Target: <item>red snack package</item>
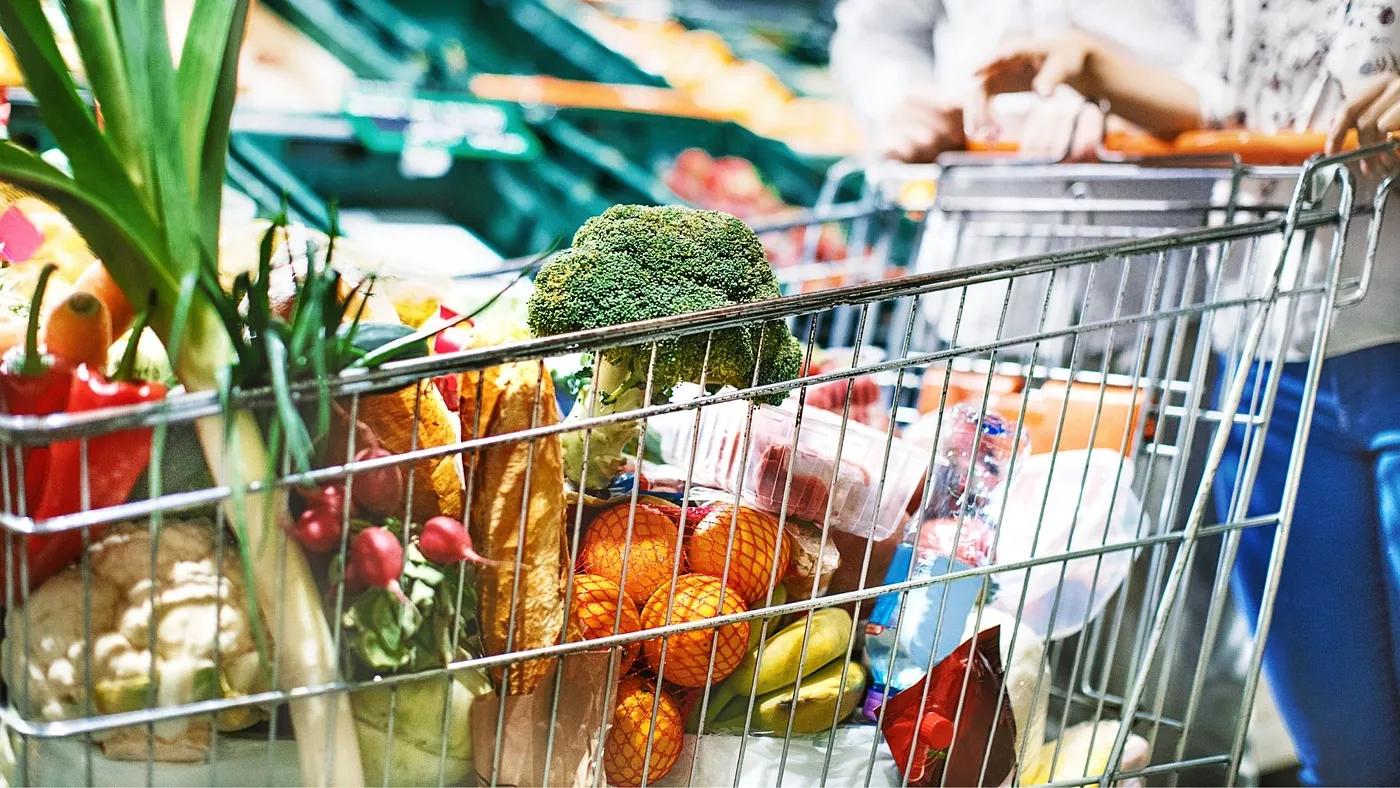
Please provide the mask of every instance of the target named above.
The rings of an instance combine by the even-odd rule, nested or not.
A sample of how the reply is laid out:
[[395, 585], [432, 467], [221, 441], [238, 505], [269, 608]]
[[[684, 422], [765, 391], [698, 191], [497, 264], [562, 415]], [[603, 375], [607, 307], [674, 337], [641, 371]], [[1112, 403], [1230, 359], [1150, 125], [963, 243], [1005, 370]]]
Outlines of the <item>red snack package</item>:
[[[994, 786], [1002, 784], [1015, 767], [1016, 729], [1012, 710], [1004, 688], [1004, 670], [999, 656], [999, 627], [991, 627], [963, 643], [923, 679], [888, 700], [881, 730], [899, 768], [907, 775], [910, 786]], [[918, 713], [927, 685], [928, 689], [922, 719]]]

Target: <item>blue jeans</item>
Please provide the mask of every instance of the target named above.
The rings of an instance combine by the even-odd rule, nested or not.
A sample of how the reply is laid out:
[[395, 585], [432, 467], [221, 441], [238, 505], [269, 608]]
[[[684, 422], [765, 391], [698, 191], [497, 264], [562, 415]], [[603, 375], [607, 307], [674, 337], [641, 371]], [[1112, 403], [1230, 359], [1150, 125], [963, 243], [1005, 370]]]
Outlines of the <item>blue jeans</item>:
[[[1293, 520], [1264, 658], [1266, 673], [1301, 760], [1303, 780], [1311, 784], [1400, 785], [1400, 344], [1388, 344], [1325, 360]], [[1251, 502], [1250, 515], [1277, 511], [1299, 414], [1306, 364], [1285, 364]], [[1273, 526], [1244, 529], [1233, 580], [1251, 627], [1257, 618], [1275, 534]], [[1215, 502], [1224, 514], [1242, 450], [1243, 428], [1237, 428], [1218, 478]], [[1252, 375], [1246, 403], [1256, 380]]]

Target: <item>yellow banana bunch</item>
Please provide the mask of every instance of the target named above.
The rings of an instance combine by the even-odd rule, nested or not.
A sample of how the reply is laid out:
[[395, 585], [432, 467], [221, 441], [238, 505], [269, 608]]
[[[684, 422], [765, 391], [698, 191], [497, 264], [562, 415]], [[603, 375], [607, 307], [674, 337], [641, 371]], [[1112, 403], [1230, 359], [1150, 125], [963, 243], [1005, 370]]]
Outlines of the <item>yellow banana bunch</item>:
[[827, 730], [850, 714], [861, 701], [867, 680], [866, 669], [856, 661], [847, 661], [853, 628], [850, 613], [842, 608], [825, 608], [811, 613], [810, 630], [805, 615], [767, 639], [760, 658], [758, 644], [753, 644], [744, 662], [711, 694], [706, 729], [717, 731], [743, 730], [746, 716], [753, 705], [748, 731], [783, 734], [787, 731], [790, 717], [793, 733], [815, 733]]

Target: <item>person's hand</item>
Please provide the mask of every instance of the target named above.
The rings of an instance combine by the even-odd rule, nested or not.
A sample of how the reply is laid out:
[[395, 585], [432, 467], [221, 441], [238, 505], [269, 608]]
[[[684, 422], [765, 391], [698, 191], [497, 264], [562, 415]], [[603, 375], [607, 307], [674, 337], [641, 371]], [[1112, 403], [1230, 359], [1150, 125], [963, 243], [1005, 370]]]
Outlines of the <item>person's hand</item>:
[[[1366, 83], [1359, 92], [1342, 107], [1328, 134], [1325, 150], [1328, 154], [1336, 153], [1344, 147], [1347, 135], [1352, 129], [1356, 129], [1358, 144], [1363, 147], [1381, 142], [1400, 130], [1400, 76], [1384, 74], [1376, 77]], [[1383, 167], [1390, 172], [1400, 170], [1400, 161], [1394, 154], [1386, 153], [1379, 159]], [[1363, 161], [1361, 167], [1363, 172], [1370, 172], [1369, 162]]]
[[894, 112], [886, 124], [880, 139], [879, 147], [885, 156], [908, 163], [932, 163], [945, 151], [964, 149], [966, 144], [962, 106], [924, 95], [910, 95]]
[[1070, 162], [1082, 162], [1095, 161], [1105, 132], [1105, 114], [1098, 106], [1087, 102], [1073, 90], [1061, 89], [1048, 98], [1033, 100], [1020, 122], [1019, 129], [1002, 130], [993, 120], [983, 127], [985, 133], [995, 138], [1011, 135], [1016, 141], [1019, 154], [1031, 158]]
[[1092, 58], [1099, 45], [1098, 39], [1078, 31], [1069, 31], [1052, 37], [1011, 41], [1001, 47], [999, 53], [975, 72], [978, 90], [984, 97], [1007, 93], [1032, 92], [1048, 97], [1061, 85], [1068, 85], [1082, 93]]

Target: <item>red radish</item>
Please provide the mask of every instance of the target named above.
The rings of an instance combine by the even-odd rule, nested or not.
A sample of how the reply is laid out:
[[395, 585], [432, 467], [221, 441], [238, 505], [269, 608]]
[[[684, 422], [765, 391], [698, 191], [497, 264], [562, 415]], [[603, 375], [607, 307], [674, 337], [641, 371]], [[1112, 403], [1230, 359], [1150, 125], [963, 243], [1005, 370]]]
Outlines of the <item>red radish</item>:
[[430, 519], [424, 524], [419, 539], [419, 549], [428, 560], [442, 564], [451, 564], [466, 560], [479, 564], [485, 564], [490, 562], [475, 552], [468, 529], [459, 521], [449, 516], [438, 516]]
[[359, 532], [351, 543], [348, 575], [373, 587], [390, 588], [396, 584], [404, 566], [403, 547], [396, 536], [383, 527], [370, 527]]
[[332, 551], [339, 546], [341, 537], [342, 513], [329, 511], [321, 506], [309, 506], [301, 512], [291, 530], [293, 537], [308, 550], [322, 553]]
[[[402, 471], [399, 467], [386, 466], [356, 472], [352, 486], [352, 497], [356, 506], [370, 512], [386, 514], [396, 512], [403, 507], [405, 487]], [[356, 462], [394, 456], [393, 454], [379, 446], [362, 448], [354, 457]]]
[[334, 515], [338, 520], [344, 512], [344, 491], [340, 483], [325, 485], [318, 488], [303, 488], [298, 491], [306, 507], [324, 510], [328, 514]]

